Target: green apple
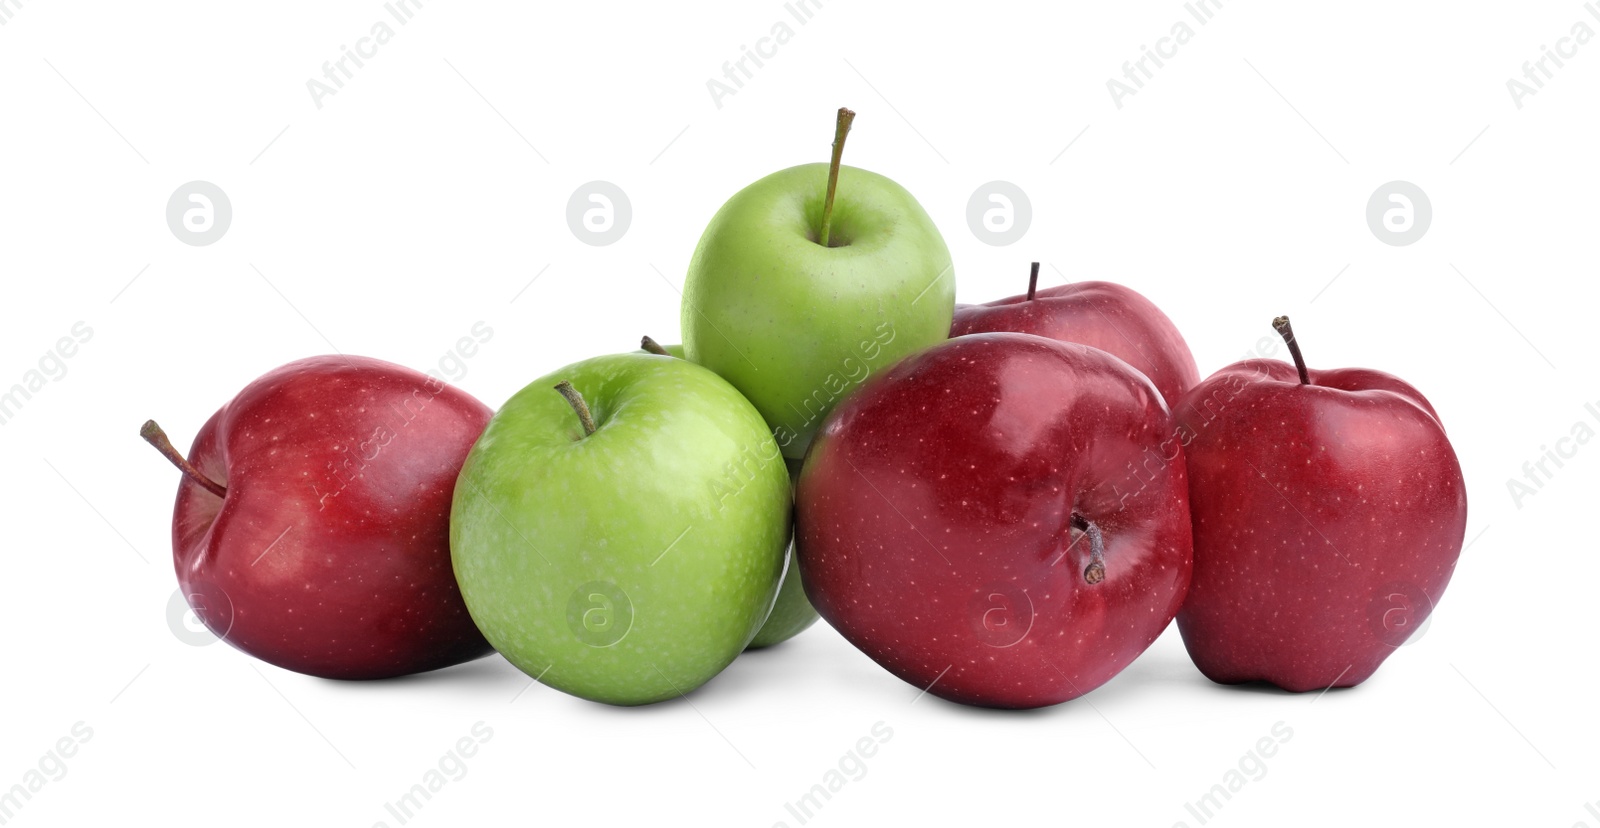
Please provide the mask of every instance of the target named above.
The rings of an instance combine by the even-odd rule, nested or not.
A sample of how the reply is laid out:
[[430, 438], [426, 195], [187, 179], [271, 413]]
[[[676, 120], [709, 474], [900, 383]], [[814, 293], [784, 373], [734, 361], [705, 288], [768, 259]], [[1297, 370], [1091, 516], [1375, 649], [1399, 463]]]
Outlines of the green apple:
[[850, 113], [841, 109], [832, 163], [796, 166], [764, 177], [733, 195], [712, 218], [691, 259], [683, 293], [681, 320], [686, 358], [719, 373], [748, 398], [772, 428], [785, 457], [801, 459], [814, 432], [835, 404], [863, 381], [902, 358], [948, 338], [954, 306], [955, 278], [947, 246], [927, 213], [904, 188], [882, 175], [838, 164]]
[[468, 455], [454, 488], [450, 527], [452, 563], [468, 611], [489, 642], [517, 667], [551, 687], [588, 699], [622, 705], [646, 704], [685, 694], [714, 677], [742, 651], [764, 622], [780, 584], [791, 526], [791, 486], [775, 442], [759, 414], [732, 386], [712, 372], [683, 359], [645, 354], [616, 354], [579, 362], [532, 382], [498, 410]]
[[[805, 595], [801, 579], [800, 570], [791, 539], [788, 562], [781, 586], [770, 614], [746, 649], [758, 649], [772, 646], [789, 639], [808, 628], [820, 617]], [[792, 484], [796, 481], [801, 465], [798, 461], [786, 461]]]
[[[788, 561], [780, 588], [769, 615], [746, 649], [758, 649], [772, 646], [790, 638], [812, 625], [819, 617], [804, 593], [797, 559], [791, 538], [788, 549]], [[661, 345], [649, 336], [644, 336], [638, 353], [650, 353], [684, 358], [683, 349], [679, 344]], [[786, 460], [785, 464], [790, 477], [791, 488], [797, 479], [801, 465], [799, 461]]]

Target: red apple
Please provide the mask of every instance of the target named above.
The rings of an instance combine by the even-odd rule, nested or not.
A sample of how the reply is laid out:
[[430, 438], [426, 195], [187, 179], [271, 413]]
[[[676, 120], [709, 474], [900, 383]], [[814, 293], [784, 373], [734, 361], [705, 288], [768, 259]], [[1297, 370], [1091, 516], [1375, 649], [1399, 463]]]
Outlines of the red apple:
[[1433, 408], [1416, 389], [1393, 375], [1365, 369], [1307, 370], [1286, 316], [1273, 323], [1287, 342], [1296, 365], [1254, 358], [1228, 366], [1188, 392], [1176, 412], [1188, 462], [1195, 556], [1194, 582], [1177, 622], [1186, 646], [1199, 670], [1216, 682], [1229, 684], [1263, 680], [1294, 692], [1360, 684], [1425, 621], [1449, 581], [1461, 549], [1467, 508], [1463, 477], [1455, 453]]
[[1027, 708], [1053, 704], [1087, 693], [1110, 679], [1150, 645], [1178, 611], [1191, 574], [1191, 546], [1183, 459], [1167, 409], [1152, 383], [1124, 362], [1094, 348], [1014, 332], [954, 338], [895, 364], [849, 397], [826, 420], [805, 461], [797, 486], [797, 548], [806, 594], [821, 615], [849, 641], [898, 677], [947, 700], [992, 707]]
[[369, 680], [430, 670], [481, 657], [492, 649], [469, 617], [453, 574], [448, 539], [453, 488], [464, 459], [493, 412], [470, 395], [411, 369], [364, 357], [324, 356], [292, 362], [253, 381], [203, 425], [185, 461], [151, 420], [140, 432], [184, 471], [173, 515], [174, 562], [180, 587], [205, 626], [238, 649], [285, 669], [328, 678]]
[[956, 305], [951, 337], [987, 332], [1014, 331], [1093, 346], [1124, 360], [1151, 380], [1169, 407], [1200, 380], [1194, 358], [1174, 323], [1154, 304], [1134, 290], [1115, 283], [1099, 281], [1081, 282], [1037, 290], [1038, 262], [1032, 264], [1028, 293], [980, 305]]

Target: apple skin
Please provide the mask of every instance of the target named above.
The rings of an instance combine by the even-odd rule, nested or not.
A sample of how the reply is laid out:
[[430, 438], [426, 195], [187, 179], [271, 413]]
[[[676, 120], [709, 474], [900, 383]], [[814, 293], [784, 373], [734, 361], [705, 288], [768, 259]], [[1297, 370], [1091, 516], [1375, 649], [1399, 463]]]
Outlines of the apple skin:
[[882, 175], [841, 165], [828, 247], [817, 244], [829, 165], [809, 164], [778, 171], [749, 185], [729, 199], [710, 221], [691, 259], [683, 293], [681, 322], [687, 359], [717, 372], [748, 398], [772, 428], [785, 457], [800, 460], [822, 418], [867, 377], [904, 357], [947, 338], [954, 304], [955, 278], [946, 244], [928, 214], [904, 188]]
[[[771, 612], [761, 628], [746, 649], [760, 649], [776, 645], [793, 637], [811, 626], [819, 619], [819, 615], [809, 602], [805, 594], [797, 556], [791, 539], [788, 552], [788, 561], [780, 588]], [[797, 481], [801, 465], [799, 461], [785, 460], [792, 483]]]
[[[806, 599], [801, 582], [791, 536], [786, 553], [787, 562], [780, 588], [770, 613], [755, 637], [751, 640], [746, 649], [761, 649], [781, 643], [810, 627], [820, 618]], [[801, 461], [785, 459], [785, 464], [790, 476], [791, 484], [797, 479]], [[661, 347], [671, 356], [685, 359], [682, 344], [669, 344]], [[643, 349], [633, 353], [650, 353]]]
[[[713, 678], [741, 652], [762, 625], [778, 591], [791, 529], [791, 488], [775, 442], [758, 413], [732, 386], [707, 369], [671, 356], [626, 353], [586, 359], [536, 380], [512, 397], [495, 415], [466, 459], [455, 492], [450, 531], [454, 568], [469, 610], [489, 641], [515, 666], [549, 686], [580, 697], [617, 705], [647, 704], [686, 694]], [[577, 415], [553, 386], [567, 380], [587, 402], [598, 428], [586, 437]]]
[[1467, 516], [1465, 486], [1457, 457], [1431, 405], [1416, 389], [1390, 374], [1364, 369], [1310, 370], [1311, 386], [1301, 386], [1296, 368], [1278, 360], [1246, 360], [1225, 368], [1188, 392], [1175, 414], [1186, 441], [1195, 547], [1195, 578], [1177, 622], [1187, 649], [1202, 674], [1223, 685], [1262, 680], [1295, 692], [1361, 684], [1425, 620], [1445, 590], [1460, 553]]
[[[850, 642], [905, 682], [952, 701], [989, 707], [1032, 708], [1076, 698], [1109, 680], [1152, 643], [1177, 612], [1188, 586], [1192, 562], [1185, 465], [1165, 404], [1149, 380], [1115, 357], [1086, 346], [1012, 332], [960, 336], [906, 359], [845, 400], [828, 419], [807, 456], [798, 484], [796, 545], [807, 594], [820, 614]], [[1105, 539], [1104, 580], [1089, 584], [1090, 542], [1071, 527], [1074, 511], [1100, 527]], [[1148, 461], [1160, 472], [1142, 476]]]
[[953, 317], [951, 337], [984, 332], [1013, 331], [1096, 347], [1122, 359], [1141, 372], [1157, 387], [1169, 408], [1175, 406], [1181, 395], [1201, 380], [1192, 353], [1178, 329], [1158, 307], [1140, 293], [1119, 284], [1101, 281], [1087, 281], [1039, 289], [1031, 301], [1023, 294], [980, 305], [956, 305]]
[[490, 409], [466, 393], [411, 369], [366, 357], [334, 355], [300, 360], [275, 369], [249, 384], [200, 428], [188, 457], [201, 472], [228, 489], [221, 499], [185, 476], [180, 483], [173, 516], [174, 563], [179, 584], [195, 612], [211, 631], [241, 651], [285, 669], [330, 679], [379, 679], [440, 668], [484, 656], [491, 648], [470, 620], [451, 570], [447, 533], [451, 498], [459, 466], [490, 417]]

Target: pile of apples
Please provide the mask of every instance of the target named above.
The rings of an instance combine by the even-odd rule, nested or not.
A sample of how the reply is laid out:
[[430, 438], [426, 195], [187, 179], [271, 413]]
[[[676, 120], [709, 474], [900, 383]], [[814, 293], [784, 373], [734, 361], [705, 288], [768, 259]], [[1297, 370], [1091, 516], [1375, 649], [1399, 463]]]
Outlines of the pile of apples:
[[681, 696], [710, 680], [746, 649], [780, 643], [822, 618], [891, 673], [930, 693], [965, 704], [1022, 709], [1058, 703], [1100, 687], [1149, 647], [1174, 617], [1197, 668], [1218, 683], [1265, 681], [1296, 692], [1361, 683], [1425, 621], [1450, 579], [1465, 535], [1466, 499], [1460, 467], [1435, 411], [1417, 390], [1390, 374], [1365, 369], [1308, 370], [1287, 317], [1274, 320], [1294, 363], [1250, 358], [1201, 380], [1185, 340], [1163, 311], [1130, 288], [1098, 281], [1038, 290], [1036, 262], [1025, 294], [980, 305], [955, 305], [955, 275], [943, 237], [917, 201], [893, 180], [839, 163], [853, 113], [840, 109], [831, 162], [782, 169], [737, 192], [712, 218], [689, 265], [680, 317], [685, 344], [593, 357], [537, 378], [494, 412], [464, 392], [410, 369], [363, 357], [321, 356], [290, 363], [254, 381], [203, 425], [186, 457], [149, 421], [141, 433], [182, 470], [172, 528], [176, 576], [197, 617], [239, 650], [286, 669], [337, 679], [374, 679], [436, 669], [497, 651], [539, 682], [588, 699], [629, 706]]

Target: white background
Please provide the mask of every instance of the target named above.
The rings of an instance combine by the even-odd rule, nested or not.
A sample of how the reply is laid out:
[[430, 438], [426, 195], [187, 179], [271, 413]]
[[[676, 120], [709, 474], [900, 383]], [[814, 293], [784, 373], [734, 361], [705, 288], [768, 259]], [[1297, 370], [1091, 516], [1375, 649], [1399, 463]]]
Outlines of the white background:
[[[0, 389], [18, 381], [79, 320], [95, 333], [52, 381], [0, 428], [5, 528], [0, 789], [18, 782], [80, 720], [94, 735], [8, 824], [399, 824], [386, 810], [481, 720], [494, 734], [411, 823], [800, 825], [787, 809], [881, 720], [894, 735], [812, 819], [812, 824], [1201, 824], [1187, 809], [1281, 721], [1294, 735], [1210, 822], [1216, 825], [1446, 824], [1600, 825], [1596, 754], [1593, 519], [1600, 446], [1586, 445], [1519, 507], [1505, 482], [1571, 430], [1600, 395], [1594, 363], [1598, 44], [1585, 45], [1518, 109], [1505, 83], [1588, 15], [1581, 4], [1274, 4], [1232, 1], [1119, 109], [1105, 83], [1188, 14], [1179, 3], [947, 7], [829, 2], [801, 26], [777, 3], [428, 4], [318, 109], [305, 84], [387, 14], [380, 3], [8, 3], [0, 31]], [[1280, 312], [1291, 314], [1313, 367], [1379, 367], [1414, 382], [1439, 409], [1466, 471], [1471, 544], [1429, 627], [1360, 688], [1315, 696], [1213, 686], [1191, 666], [1173, 629], [1122, 675], [1080, 701], [1021, 715], [955, 707], [892, 678], [822, 624], [777, 649], [745, 657], [689, 699], [633, 710], [594, 705], [535, 684], [497, 656], [434, 674], [371, 684], [332, 683], [281, 671], [224, 646], [185, 645], [165, 617], [174, 588], [168, 525], [177, 474], [135, 435], [154, 416], [185, 448], [201, 423], [249, 380], [285, 361], [336, 349], [430, 369], [480, 320], [495, 331], [458, 383], [494, 407], [537, 375], [588, 356], [678, 338], [678, 288], [703, 224], [735, 189], [782, 166], [826, 159], [835, 107], [859, 111], [846, 162], [888, 174], [917, 195], [947, 237], [966, 303], [1021, 292], [1029, 259], [1045, 260], [1044, 280], [1112, 278], [1149, 295], [1179, 323], [1205, 375], [1246, 354]], [[1393, 178], [1415, 182], [1432, 198], [1433, 226], [1412, 246], [1380, 244], [1364, 220], [1368, 195]], [[217, 183], [232, 199], [233, 226], [212, 246], [182, 245], [164, 221], [168, 195], [195, 178]], [[634, 220], [619, 243], [591, 247], [567, 228], [565, 204], [578, 185], [598, 178], [627, 191]], [[1028, 192], [1033, 224], [1018, 244], [988, 246], [966, 224], [967, 198], [996, 178]], [[705, 83], [782, 19], [795, 34], [719, 109]]]

